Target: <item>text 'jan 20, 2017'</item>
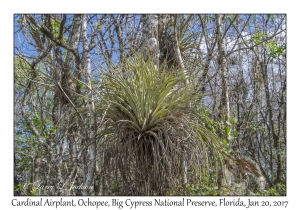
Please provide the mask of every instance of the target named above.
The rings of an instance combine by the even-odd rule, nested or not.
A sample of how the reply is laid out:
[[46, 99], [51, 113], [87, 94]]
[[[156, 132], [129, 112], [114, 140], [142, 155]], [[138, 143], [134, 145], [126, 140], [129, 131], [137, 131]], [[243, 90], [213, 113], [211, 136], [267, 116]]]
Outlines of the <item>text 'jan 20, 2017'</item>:
[[126, 198], [122, 199], [118, 198], [109, 199], [105, 198], [101, 199], [86, 198], [74, 199], [61, 198], [57, 199], [53, 198], [37, 198], [39, 199], [28, 198], [24, 199], [20, 198], [15, 198], [11, 200], [11, 205], [15, 207], [34, 206], [48, 206], [57, 208], [70, 207], [93, 207], [97, 209], [102, 208], [133, 209], [137, 209], [145, 207], [207, 207], [205, 208], [212, 207], [242, 207], [246, 208], [265, 207], [278, 207], [287, 208], [289, 202], [285, 200], [270, 201], [266, 199], [264, 200], [256, 200], [252, 198], [234, 198], [230, 199], [226, 198], [220, 198], [211, 200], [206, 200], [198, 198], [159, 198], [140, 200], [141, 199]]

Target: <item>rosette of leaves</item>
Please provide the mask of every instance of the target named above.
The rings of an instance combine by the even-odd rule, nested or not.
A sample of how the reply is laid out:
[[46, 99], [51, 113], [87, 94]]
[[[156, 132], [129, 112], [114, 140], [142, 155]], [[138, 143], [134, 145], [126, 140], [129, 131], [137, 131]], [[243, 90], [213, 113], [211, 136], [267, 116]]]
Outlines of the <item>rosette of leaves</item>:
[[105, 171], [103, 179], [106, 186], [118, 184], [118, 194], [127, 195], [163, 195], [173, 187], [186, 184], [190, 174], [196, 169], [206, 172], [214, 166], [216, 172], [222, 165], [222, 143], [215, 135], [200, 124], [196, 112], [192, 112], [192, 104], [195, 98], [192, 83], [185, 84], [186, 76], [183, 72], [167, 72], [162, 69], [157, 70], [149, 59], [146, 63], [140, 55], [126, 61], [122, 67], [115, 67], [102, 76], [103, 86], [102, 100], [106, 107], [106, 114], [107, 122], [106, 127], [110, 133], [106, 139], [107, 144], [104, 154], [103, 171]]

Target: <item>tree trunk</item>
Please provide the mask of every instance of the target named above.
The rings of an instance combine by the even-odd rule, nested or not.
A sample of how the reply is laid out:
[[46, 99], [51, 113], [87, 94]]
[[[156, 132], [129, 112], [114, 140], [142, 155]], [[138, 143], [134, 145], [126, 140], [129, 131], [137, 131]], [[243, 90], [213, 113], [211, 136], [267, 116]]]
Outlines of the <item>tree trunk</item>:
[[84, 51], [83, 56], [84, 54], [83, 61], [84, 71], [86, 72], [87, 86], [88, 84], [89, 91], [88, 95], [89, 101], [90, 123], [90, 132], [88, 140], [89, 142], [89, 151], [88, 170], [85, 181], [83, 195], [89, 195], [89, 190], [88, 190], [91, 186], [93, 179], [94, 174], [96, 167], [96, 135], [95, 137], [97, 127], [96, 123], [95, 114], [95, 108], [93, 94], [92, 90], [91, 77], [90, 56], [87, 34], [87, 14], [83, 15], [82, 29], [83, 45]]
[[[270, 95], [269, 85], [267, 69], [267, 64], [262, 62], [260, 64], [261, 66], [263, 79], [264, 83], [266, 99], [268, 114], [269, 112], [269, 121], [273, 138], [273, 142], [276, 153], [277, 161], [277, 173], [275, 181], [275, 184], [283, 182], [282, 181], [282, 162], [281, 149], [280, 136], [278, 132], [277, 131], [274, 119], [273, 111], [273, 107], [271, 102]], [[265, 59], [264, 59], [265, 61], [267, 60]]]
[[[228, 88], [227, 73], [228, 75], [227, 63], [225, 55], [225, 51], [223, 37], [222, 26], [223, 28], [222, 15], [217, 14], [219, 15], [216, 15], [217, 27], [217, 32], [218, 50], [218, 54], [219, 68], [221, 72], [222, 86], [221, 84], [222, 92], [220, 104], [220, 116], [224, 124], [225, 126], [227, 121], [230, 119], [229, 96], [228, 93]], [[217, 181], [220, 194], [222, 194], [223, 171], [222, 173], [221, 169], [218, 173], [218, 179]], [[229, 142], [229, 139], [231, 130], [230, 129], [228, 133], [226, 136], [227, 142]]]
[[[219, 63], [219, 69], [221, 70], [222, 86], [221, 84], [222, 89], [222, 93], [220, 105], [220, 113], [224, 123], [230, 119], [230, 108], [229, 103], [228, 84], [228, 80], [227, 76], [228, 72], [227, 63], [225, 55], [225, 51], [223, 39], [223, 34], [222, 29], [223, 25], [222, 20], [222, 15], [216, 15], [217, 21], [217, 29], [218, 43]], [[229, 138], [230, 132], [227, 136], [227, 140]]]
[[150, 57], [156, 68], [157, 69], [159, 69], [159, 59], [160, 53], [159, 48], [158, 29], [158, 15], [152, 14], [150, 15], [146, 15], [145, 18], [145, 25], [144, 29], [145, 39], [147, 46], [148, 51], [149, 49]]

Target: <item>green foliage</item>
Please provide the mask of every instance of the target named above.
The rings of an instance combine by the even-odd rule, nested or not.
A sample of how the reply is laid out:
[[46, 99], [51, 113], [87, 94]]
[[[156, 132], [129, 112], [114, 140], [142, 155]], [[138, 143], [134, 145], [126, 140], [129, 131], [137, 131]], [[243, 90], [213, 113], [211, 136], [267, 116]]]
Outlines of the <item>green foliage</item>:
[[263, 42], [263, 41], [267, 36], [267, 35], [259, 31], [254, 34], [252, 36], [250, 40], [250, 43], [258, 44]]
[[105, 27], [105, 24], [101, 24], [100, 22], [95, 23], [97, 24], [97, 28], [100, 28], [101, 29]]
[[[286, 46], [285, 44], [279, 45], [277, 40], [270, 39], [272, 40], [268, 40], [266, 43], [265, 42], [263, 46], [270, 54], [270, 58], [271, 60], [278, 56], [280, 56], [284, 55], [286, 50]], [[259, 44], [264, 42], [264, 41], [267, 37], [267, 35], [259, 31], [252, 35], [252, 36], [250, 40], [250, 43]]]
[[237, 20], [236, 22], [236, 16], [238, 15], [226, 15], [226, 17], [229, 21], [231, 25], [232, 22], [232, 24], [236, 24]]
[[43, 117], [39, 114], [41, 113], [37, 113], [32, 116], [31, 117], [32, 121], [34, 125], [42, 136], [46, 138], [50, 137], [49, 136], [49, 133], [54, 133], [56, 131], [55, 128], [52, 123], [53, 122], [48, 119], [43, 119]]
[[[57, 19], [51, 19], [51, 24], [53, 31], [53, 33], [55, 37], [59, 37], [61, 22], [61, 20]], [[66, 41], [67, 39], [67, 37], [66, 36], [62, 36], [63, 40]], [[44, 25], [46, 21], [46, 20], [41, 21], [43, 22]]]
[[38, 194], [38, 189], [31, 189], [33, 184], [34, 183], [30, 183], [22, 184], [24, 183], [19, 183], [15, 189], [15, 192], [17, 192], [21, 194], [21, 195], [32, 196], [37, 196]]
[[265, 190], [257, 192], [257, 193], [254, 194], [257, 196], [286, 196], [286, 184], [280, 183], [275, 187], [271, 187]]
[[232, 189], [229, 188], [224, 186], [220, 192], [220, 190], [217, 185], [216, 180], [216, 175], [207, 173], [202, 175], [202, 173], [198, 171], [194, 173], [196, 173], [202, 177], [199, 179], [190, 180], [190, 182], [185, 188], [181, 185], [176, 186], [173, 190], [167, 192], [166, 195], [169, 196], [179, 195], [194, 196], [218, 196], [220, 195], [225, 196], [234, 194]]
[[51, 19], [51, 23], [55, 36], [58, 37], [59, 36], [60, 26], [61, 20], [57, 20]]
[[188, 196], [214, 196], [218, 195], [218, 186], [213, 181], [209, 179], [208, 175], [207, 173], [201, 181], [201, 183], [195, 184], [188, 184], [186, 188], [186, 192]]
[[218, 121], [214, 121], [216, 120], [212, 119], [212, 114], [210, 110], [201, 105], [198, 104], [200, 103], [196, 103], [192, 105], [195, 107], [195, 113], [196, 111], [198, 115], [199, 113], [199, 123], [202, 123], [203, 126], [210, 131], [214, 133], [215, 133], [220, 129], [221, 125], [222, 124]]
[[234, 126], [237, 122], [237, 120], [235, 117], [231, 117], [229, 121], [226, 121], [225, 126], [221, 121], [212, 119], [212, 115], [211, 111], [207, 109], [202, 106], [197, 105], [199, 104], [193, 104], [196, 108], [196, 112], [200, 113], [199, 114], [199, 123], [202, 123], [205, 128], [212, 132], [216, 135], [221, 136], [227, 136], [229, 135], [228, 139], [229, 140], [225, 139], [222, 140], [224, 150], [227, 154], [231, 151], [231, 148], [228, 143], [229, 143], [228, 140], [231, 141], [234, 140], [234, 136], [236, 133], [231, 132]]
[[19, 57], [15, 57], [17, 58], [14, 58], [14, 78], [15, 86], [16, 88], [20, 88], [20, 85], [26, 82], [30, 74], [30, 70], [31, 68], [28, 62], [27, 62], [23, 59]]
[[106, 101], [110, 103], [110, 107], [108, 113], [111, 118], [114, 122], [122, 122], [135, 131], [141, 134], [155, 130], [160, 129], [160, 122], [171, 120], [171, 114], [182, 114], [178, 112], [187, 107], [188, 103], [194, 97], [190, 94], [192, 91], [191, 87], [180, 86], [178, 89], [174, 89], [175, 86], [184, 82], [185, 78], [184, 74], [182, 73], [177, 76], [166, 72], [159, 73], [150, 62], [146, 63], [143, 62], [133, 63], [137, 61], [131, 61], [126, 63], [124, 74], [116, 70], [113, 74], [108, 73], [103, 75], [104, 84], [108, 91], [103, 97]]
[[[102, 110], [107, 120], [106, 126], [110, 129], [111, 137], [107, 136], [110, 140], [111, 149], [118, 150], [117, 155], [123, 157], [114, 157], [119, 160], [118, 165], [124, 168], [134, 168], [137, 172], [124, 171], [131, 180], [143, 180], [142, 184], [136, 181], [135, 185], [139, 185], [138, 189], [142, 191], [146, 182], [150, 187], [150, 195], [156, 193], [159, 195], [164, 194], [175, 182], [180, 182], [182, 175], [182, 164], [177, 164], [182, 161], [183, 150], [189, 150], [192, 157], [195, 158], [200, 155], [206, 160], [202, 163], [201, 167], [207, 171], [213, 166], [215, 169], [223, 167], [224, 144], [215, 134], [201, 124], [199, 120], [199, 113], [192, 112], [191, 105], [199, 96], [194, 95], [192, 83], [185, 84], [186, 77], [183, 72], [173, 73], [167, 72], [163, 69], [157, 70], [149, 59], [146, 63], [141, 56], [136, 55], [135, 59], [130, 59], [122, 66], [122, 70], [112, 68], [110, 72], [103, 75], [103, 86], [106, 91], [101, 97], [107, 108]], [[198, 161], [194, 162], [190, 161], [189, 166], [190, 170], [197, 165]], [[208, 158], [214, 155], [214, 159]], [[185, 142], [185, 146], [180, 142]], [[131, 177], [135, 174], [136, 177]]]
[[266, 43], [265, 48], [269, 51], [270, 55], [270, 58], [273, 59], [277, 57], [277, 56], [281, 56], [285, 54], [286, 49], [286, 45], [285, 44], [281, 45], [280, 46], [276, 40], [270, 40]]

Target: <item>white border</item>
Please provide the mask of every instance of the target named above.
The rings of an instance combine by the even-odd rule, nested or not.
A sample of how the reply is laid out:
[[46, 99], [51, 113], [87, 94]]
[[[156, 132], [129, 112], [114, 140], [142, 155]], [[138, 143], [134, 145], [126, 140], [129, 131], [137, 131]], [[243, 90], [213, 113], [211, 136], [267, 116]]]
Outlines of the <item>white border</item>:
[[[287, 48], [288, 52], [287, 57], [288, 64], [287, 81], [288, 94], [287, 111], [288, 124], [287, 135], [287, 152], [288, 156], [287, 171], [287, 197], [251, 197], [255, 200], [288, 200], [289, 202], [287, 209], [297, 209], [300, 202], [298, 190], [300, 189], [298, 178], [300, 173], [299, 166], [299, 144], [300, 140], [299, 135], [299, 119], [300, 105], [298, 100], [300, 95], [298, 91], [299, 77], [300, 71], [298, 62], [300, 54], [299, 51], [299, 22], [300, 16], [296, 8], [300, 8], [294, 3], [283, 1], [260, 0], [244, 1], [239, 0], [223, 1], [211, 1], [189, 0], [178, 1], [154, 0], [143, 1], [139, 0], [81, 1], [74, 1], [57, 0], [45, 1], [31, 0], [27, 1], [21, 0], [12, 0], [10, 1], [1, 1], [0, 11], [0, 24], [1, 68], [0, 66], [1, 78], [0, 88], [1, 92], [0, 125], [1, 132], [0, 161], [1, 173], [0, 191], [1, 195], [0, 204], [4, 209], [8, 209], [12, 208], [11, 202], [13, 193], [13, 14], [24, 13], [116, 13], [208, 13], [287, 13]], [[198, 200], [217, 200], [220, 198], [210, 197], [197, 197]], [[153, 200], [153, 197], [135, 197], [134, 200]], [[111, 200], [111, 197], [104, 197], [102, 199]], [[64, 197], [64, 200], [68, 200], [72, 197]], [[178, 199], [181, 197], [172, 197], [172, 199]], [[54, 200], [58, 200], [58, 197], [53, 197]], [[126, 197], [120, 197], [120, 199], [126, 199]], [[247, 197], [242, 197], [242, 199], [247, 199]]]

